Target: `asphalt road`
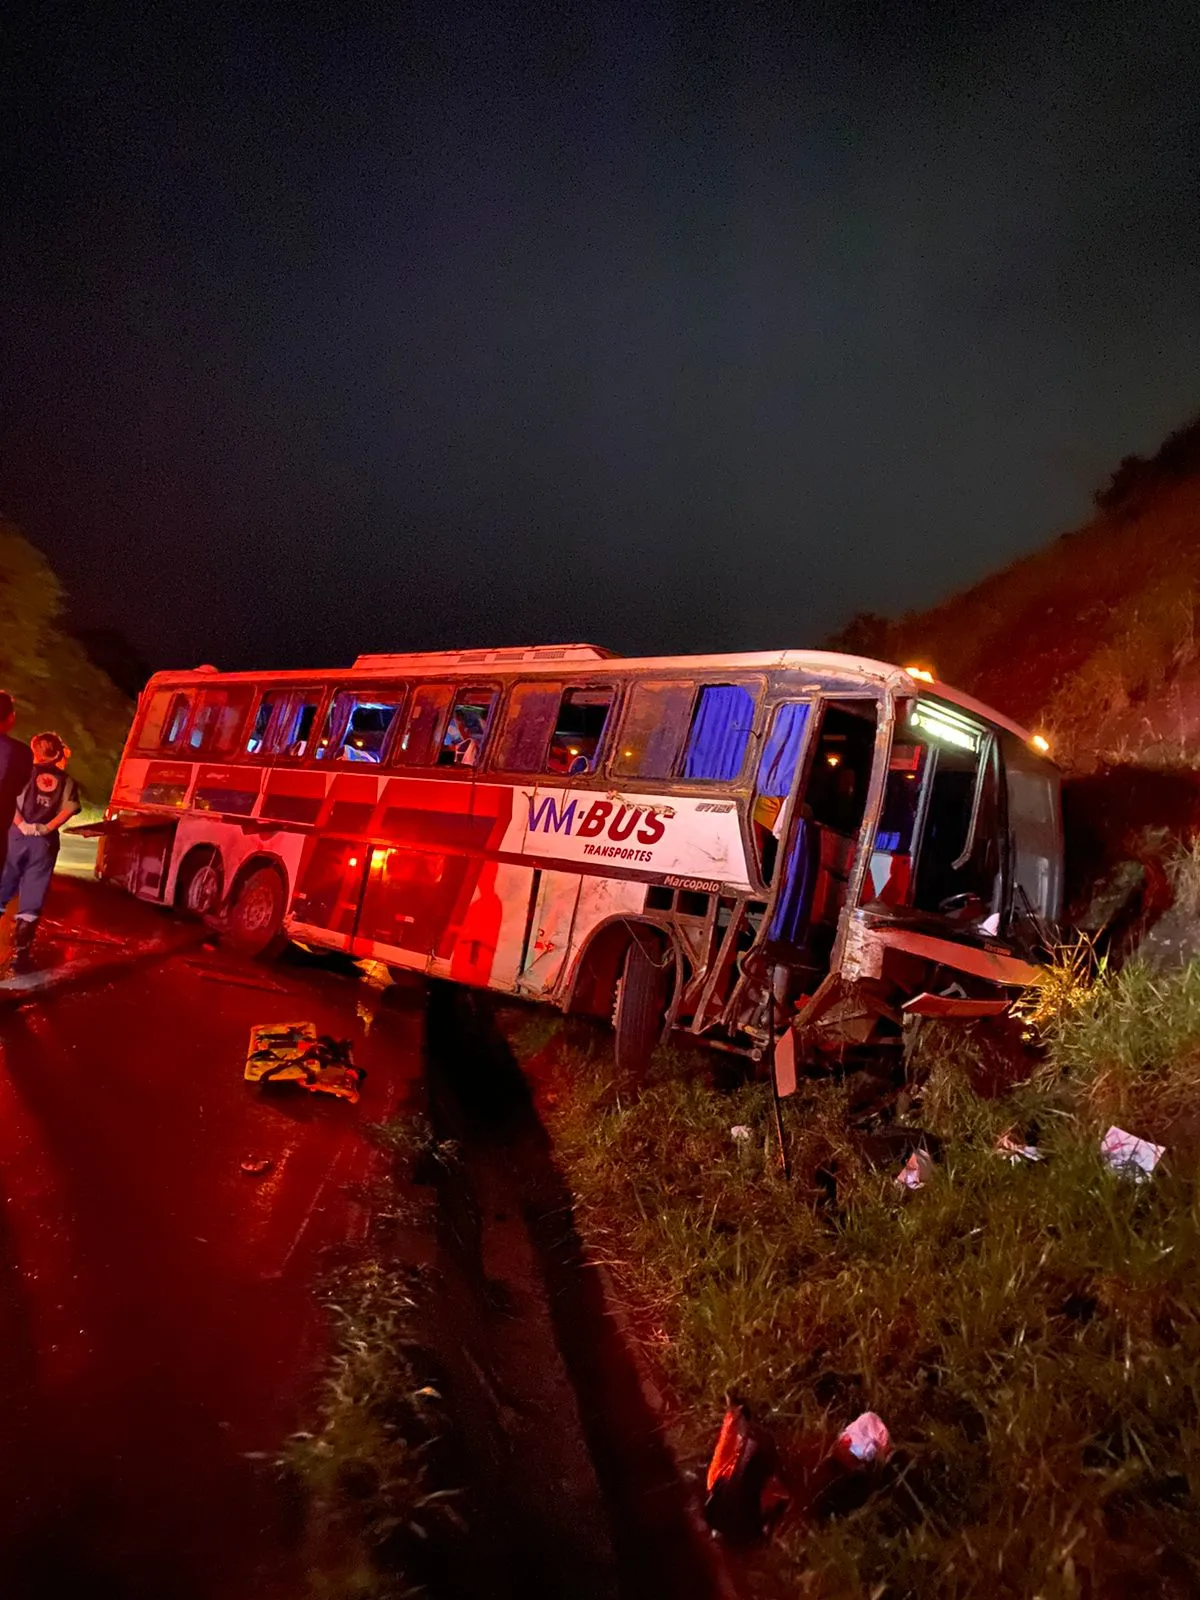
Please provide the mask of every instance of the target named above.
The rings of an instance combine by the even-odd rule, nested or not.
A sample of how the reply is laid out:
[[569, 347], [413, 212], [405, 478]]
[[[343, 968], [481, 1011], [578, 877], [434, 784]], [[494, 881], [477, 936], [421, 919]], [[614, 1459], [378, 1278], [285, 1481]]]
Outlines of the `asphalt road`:
[[59, 858], [56, 871], [61, 874], [82, 879], [89, 879], [93, 878], [97, 851], [97, 840], [64, 834], [61, 841]]
[[[241, 966], [197, 944], [155, 960], [147, 945], [180, 932], [171, 918], [70, 878], [57, 882], [40, 953], [44, 963], [97, 959], [111, 963], [92, 985], [43, 995], [0, 1011], [0, 1592], [12, 1600], [73, 1594], [93, 1600], [240, 1600], [298, 1593], [296, 1539], [275, 1474], [264, 1460], [305, 1417], [324, 1347], [314, 1288], [328, 1264], [328, 1247], [353, 1238], [366, 1222], [360, 1192], [375, 1157], [360, 1129], [419, 1094], [423, 1035], [422, 992], [389, 990], [312, 965]], [[293, 1092], [267, 1096], [242, 1081], [242, 1066], [252, 1023], [305, 1019], [353, 1044], [369, 1074], [358, 1106]], [[246, 1157], [270, 1160], [266, 1175], [250, 1177], [240, 1169]], [[112, 967], [125, 948], [142, 953], [132, 966]]]

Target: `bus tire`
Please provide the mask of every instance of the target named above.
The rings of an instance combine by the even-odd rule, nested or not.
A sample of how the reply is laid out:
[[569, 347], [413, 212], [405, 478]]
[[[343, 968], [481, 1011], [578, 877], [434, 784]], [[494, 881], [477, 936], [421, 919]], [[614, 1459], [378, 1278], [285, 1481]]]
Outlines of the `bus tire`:
[[286, 907], [286, 889], [279, 872], [271, 866], [262, 866], [249, 873], [238, 888], [228, 914], [224, 940], [235, 952], [250, 958], [266, 959], [280, 952], [286, 942], [283, 932], [283, 920]]
[[615, 1055], [618, 1073], [638, 1080], [645, 1074], [653, 1051], [663, 1031], [667, 1001], [667, 967], [662, 949], [657, 939], [643, 935], [632, 939], [626, 950], [614, 1015]]
[[222, 863], [219, 849], [206, 847], [194, 850], [186, 859], [180, 871], [175, 892], [175, 906], [190, 917], [204, 919], [212, 916], [219, 908], [223, 887]]

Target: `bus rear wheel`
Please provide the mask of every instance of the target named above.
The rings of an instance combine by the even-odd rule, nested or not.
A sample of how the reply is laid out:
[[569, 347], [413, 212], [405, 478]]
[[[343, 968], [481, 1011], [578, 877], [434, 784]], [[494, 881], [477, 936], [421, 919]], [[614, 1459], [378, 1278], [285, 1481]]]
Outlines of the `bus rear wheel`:
[[656, 940], [634, 937], [626, 951], [614, 1016], [616, 1066], [621, 1075], [637, 1079], [645, 1075], [652, 1054], [664, 1027], [668, 988], [666, 956]]
[[265, 866], [252, 871], [239, 886], [229, 913], [224, 938], [230, 947], [244, 956], [265, 959], [280, 952], [284, 944], [283, 921], [285, 909], [285, 889], [279, 873], [273, 867]]

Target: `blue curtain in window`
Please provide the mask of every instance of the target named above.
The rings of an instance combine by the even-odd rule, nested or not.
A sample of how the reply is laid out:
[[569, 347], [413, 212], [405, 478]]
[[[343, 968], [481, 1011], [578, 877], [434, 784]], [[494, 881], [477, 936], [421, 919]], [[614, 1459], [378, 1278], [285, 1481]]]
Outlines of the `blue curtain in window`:
[[735, 685], [710, 685], [702, 688], [688, 743], [682, 774], [685, 778], [732, 781], [739, 776], [753, 720], [754, 698], [746, 688]]
[[795, 826], [785, 865], [784, 880], [769, 929], [769, 939], [797, 946], [803, 944], [808, 928], [814, 891], [820, 864], [819, 829], [810, 821], [800, 817]]
[[800, 702], [788, 702], [777, 708], [770, 733], [764, 746], [760, 760], [757, 785], [759, 793], [767, 797], [786, 798], [790, 791], [796, 768], [809, 711], [809, 704]]

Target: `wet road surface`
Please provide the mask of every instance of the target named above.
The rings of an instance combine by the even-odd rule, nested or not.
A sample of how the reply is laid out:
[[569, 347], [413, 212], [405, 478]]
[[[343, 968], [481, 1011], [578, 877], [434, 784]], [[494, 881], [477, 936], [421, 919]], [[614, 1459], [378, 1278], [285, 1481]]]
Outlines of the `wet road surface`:
[[[298, 1593], [296, 1534], [271, 1465], [259, 1459], [303, 1421], [324, 1348], [313, 1292], [333, 1246], [355, 1236], [366, 1220], [361, 1191], [374, 1159], [360, 1126], [389, 1115], [419, 1093], [423, 1030], [421, 989], [385, 991], [312, 965], [239, 966], [220, 953], [193, 947], [0, 1014], [0, 1592], [14, 1600], [75, 1594], [93, 1600], [194, 1600]], [[248, 1033], [254, 1022], [307, 1020], [353, 1045], [369, 1074], [358, 1106], [295, 1092], [266, 1096], [241, 1080]], [[83, 923], [79, 950], [104, 949], [104, 939], [151, 940], [173, 925], [157, 913], [89, 886], [63, 883], [49, 909], [62, 935]], [[240, 1170], [247, 1156], [272, 1162], [262, 1178]], [[51, 928], [42, 957], [59, 956]]]

